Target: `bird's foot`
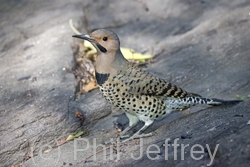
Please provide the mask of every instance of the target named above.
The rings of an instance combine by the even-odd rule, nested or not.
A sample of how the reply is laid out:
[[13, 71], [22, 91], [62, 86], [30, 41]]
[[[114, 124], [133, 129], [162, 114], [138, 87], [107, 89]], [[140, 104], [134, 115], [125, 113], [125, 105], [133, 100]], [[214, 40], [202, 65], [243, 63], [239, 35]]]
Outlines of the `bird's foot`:
[[120, 137], [121, 139], [125, 138], [129, 138], [131, 136], [128, 134], [124, 135], [126, 134], [121, 134]]

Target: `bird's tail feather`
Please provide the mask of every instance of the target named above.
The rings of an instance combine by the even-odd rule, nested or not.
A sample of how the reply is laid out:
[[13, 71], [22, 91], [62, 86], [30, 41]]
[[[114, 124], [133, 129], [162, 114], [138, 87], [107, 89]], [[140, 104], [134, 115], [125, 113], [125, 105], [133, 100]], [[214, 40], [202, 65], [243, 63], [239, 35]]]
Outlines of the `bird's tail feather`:
[[236, 104], [243, 101], [239, 100], [225, 100], [213, 98], [206, 98], [189, 96], [189, 97], [182, 98], [176, 99], [178, 98], [168, 98], [166, 105], [167, 105], [167, 108], [171, 108], [176, 110], [181, 109], [187, 108], [194, 105], [199, 104], [204, 104], [216, 106], [221, 105], [231, 105]]
[[212, 106], [223, 105], [232, 105], [237, 104], [243, 101], [241, 100], [225, 100], [213, 98], [211, 98], [209, 102], [206, 103], [209, 105], [214, 105]]

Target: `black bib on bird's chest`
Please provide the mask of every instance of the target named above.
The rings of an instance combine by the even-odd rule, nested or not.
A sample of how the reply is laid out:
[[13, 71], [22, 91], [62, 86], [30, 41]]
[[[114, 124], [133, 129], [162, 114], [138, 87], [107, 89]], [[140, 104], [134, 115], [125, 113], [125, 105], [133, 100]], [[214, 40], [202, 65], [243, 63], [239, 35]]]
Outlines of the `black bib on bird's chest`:
[[110, 74], [104, 74], [96, 72], [96, 77], [97, 83], [101, 86], [102, 85], [107, 81]]

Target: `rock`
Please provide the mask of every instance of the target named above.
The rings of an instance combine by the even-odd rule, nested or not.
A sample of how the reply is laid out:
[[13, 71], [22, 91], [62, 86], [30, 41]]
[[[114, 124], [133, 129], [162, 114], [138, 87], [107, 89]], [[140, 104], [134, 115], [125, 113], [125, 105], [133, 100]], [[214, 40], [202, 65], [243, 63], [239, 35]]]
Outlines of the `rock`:
[[[57, 0], [53, 1], [40, 1], [2, 1], [0, 9], [0, 32], [1, 36], [0, 45], [0, 94], [0, 117], [1, 121], [0, 136], [1, 145], [0, 154], [0, 161], [2, 166], [20, 165], [27, 166], [94, 166], [150, 166], [154, 165], [185, 166], [205, 166], [211, 162], [206, 144], [210, 145], [214, 153], [217, 144], [219, 144], [215, 158], [211, 164], [215, 166], [247, 166], [249, 162], [249, 128], [246, 123], [249, 119], [249, 99], [235, 106], [201, 109], [191, 108], [191, 114], [185, 117], [179, 112], [172, 113], [163, 120], [156, 123], [145, 132], [155, 131], [157, 135], [144, 139], [144, 151], [140, 160], [131, 159], [131, 153], [138, 158], [140, 149], [134, 140], [127, 145], [121, 145], [121, 160], [115, 160], [117, 155], [114, 151], [114, 160], [110, 160], [110, 155], [103, 161], [102, 152], [97, 154], [97, 160], [93, 161], [93, 157], [87, 158], [86, 163], [80, 162], [93, 154], [93, 143], [102, 144], [107, 140], [116, 137], [117, 133], [113, 122], [118, 121], [122, 126], [126, 126], [126, 119], [125, 115], [113, 116], [110, 108], [97, 90], [84, 95], [75, 102], [73, 97], [76, 84], [74, 76], [63, 69], [73, 67], [73, 55], [70, 45], [73, 41], [71, 37], [73, 33], [68, 26], [68, 21], [71, 17], [75, 22], [79, 19], [82, 26], [82, 32], [91, 31], [97, 28], [109, 28], [115, 31], [119, 35], [122, 47], [128, 47], [140, 52], [149, 52], [160, 53], [153, 63], [147, 66], [147, 70], [180, 86], [190, 92], [194, 92], [207, 97], [213, 97], [227, 99], [236, 99], [236, 94], [243, 95], [248, 95], [250, 91], [249, 82], [250, 74], [249, 69], [250, 39], [249, 18], [250, 4], [247, 0], [233, 1], [229, 3], [225, 0], [199, 1], [144, 1], [119, 2], [111, 1], [86, 1], [74, 0], [69, 2]], [[174, 151], [172, 147], [169, 151], [169, 160], [165, 161], [164, 142], [169, 137], [171, 144], [179, 137], [178, 144], [187, 144], [184, 162], [180, 158], [180, 146], [178, 150], [178, 159], [174, 160]], [[54, 148], [56, 141], [83, 130], [87, 130], [89, 134], [79, 139]], [[204, 153], [193, 155], [197, 157], [204, 155], [201, 160], [194, 160], [191, 155], [191, 146], [198, 144], [204, 147]], [[145, 152], [149, 144], [156, 144], [160, 149], [160, 153], [149, 153], [157, 160], [150, 160]], [[84, 151], [78, 151], [75, 158], [74, 146], [83, 150], [87, 145], [89, 140], [89, 148]], [[83, 113], [84, 121], [74, 116], [76, 111]], [[88, 11], [88, 19], [83, 26], [82, 16], [86, 16]], [[235, 114], [242, 114], [244, 117], [234, 117]], [[152, 147], [153, 151], [158, 152], [157, 147]]]
[[[76, 82], [73, 75], [63, 70], [68, 67], [72, 67], [72, 52], [70, 47], [72, 31], [69, 29], [68, 20], [71, 18], [76, 20], [81, 14], [80, 8], [77, 1], [66, 2], [62, 1], [47, 2], [21, 1], [14, 4], [9, 1], [4, 1], [0, 7], [5, 9], [1, 11], [1, 34], [3, 34], [0, 45], [1, 46], [0, 87], [1, 96], [0, 101], [1, 133], [0, 138], [1, 144], [0, 155], [1, 166], [9, 166], [21, 163], [30, 158], [31, 150], [34, 149], [34, 155], [36, 154], [39, 147], [48, 143], [54, 143], [56, 139], [66, 138], [67, 136], [91, 125], [90, 118], [86, 117], [87, 126], [79, 119], [75, 117], [76, 106], [74, 107], [73, 99]], [[93, 120], [110, 112], [101, 104], [101, 100], [98, 98], [98, 105], [93, 106], [97, 112], [103, 113], [96, 117], [90, 115]], [[88, 112], [92, 105], [88, 105], [89, 109], [83, 108], [82, 110], [83, 114]], [[90, 101], [95, 101], [96, 97]], [[98, 111], [98, 106], [102, 108]]]

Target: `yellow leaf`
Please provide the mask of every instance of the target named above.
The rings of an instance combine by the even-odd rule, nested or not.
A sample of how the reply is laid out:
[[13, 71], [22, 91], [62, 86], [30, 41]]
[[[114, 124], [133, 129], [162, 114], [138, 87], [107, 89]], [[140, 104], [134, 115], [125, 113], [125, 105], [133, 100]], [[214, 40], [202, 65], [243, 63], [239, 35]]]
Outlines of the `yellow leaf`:
[[79, 137], [85, 133], [82, 131], [78, 132], [75, 136], [76, 138]]
[[84, 41], [84, 45], [85, 47], [91, 49], [89, 50], [94, 50], [96, 54], [97, 52], [95, 48], [89, 41], [85, 40]]
[[144, 60], [149, 59], [153, 57], [153, 55], [145, 54], [145, 55], [134, 51], [133, 49], [125, 48], [121, 48], [121, 51], [125, 58], [129, 60], [129, 59], [134, 60]]
[[73, 140], [75, 137], [76, 136], [70, 135], [69, 135], [66, 140], [67, 141]]
[[77, 138], [84, 134], [84, 133], [85, 132], [81, 131], [79, 132], [75, 135], [69, 135], [66, 140], [67, 141], [74, 140], [72, 139]]
[[69, 22], [69, 24], [73, 32], [79, 35], [80, 34], [82, 34], [74, 27], [72, 19], [70, 19]]

